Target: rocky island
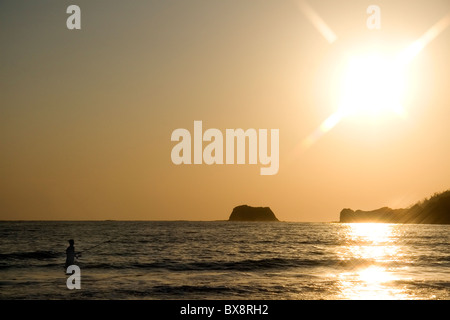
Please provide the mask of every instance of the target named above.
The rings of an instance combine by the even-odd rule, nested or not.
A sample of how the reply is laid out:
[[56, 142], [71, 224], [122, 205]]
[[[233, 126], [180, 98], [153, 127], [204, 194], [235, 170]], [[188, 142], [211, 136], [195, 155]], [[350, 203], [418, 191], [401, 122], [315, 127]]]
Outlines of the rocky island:
[[386, 207], [371, 211], [367, 211], [347, 209], [343, 209], [340, 214], [340, 222], [345, 223], [369, 223], [373, 222], [386, 223], [398, 223], [405, 224], [409, 223], [414, 224], [450, 224], [450, 190], [440, 193], [438, 193], [426, 200], [419, 202], [408, 208], [400, 209], [393, 209]]
[[242, 206], [235, 207], [232, 212], [229, 218], [229, 221], [279, 221], [275, 215], [269, 207], [253, 207], [246, 205], [240, 205]]

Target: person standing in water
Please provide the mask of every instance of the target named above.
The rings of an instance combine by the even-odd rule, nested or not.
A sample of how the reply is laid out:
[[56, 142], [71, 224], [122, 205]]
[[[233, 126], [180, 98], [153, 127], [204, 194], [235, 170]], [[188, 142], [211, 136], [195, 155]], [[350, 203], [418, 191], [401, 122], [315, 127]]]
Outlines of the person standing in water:
[[66, 250], [66, 259], [65, 268], [67, 268], [69, 266], [74, 264], [76, 255], [74, 245], [74, 241], [75, 240], [71, 239], [67, 242], [69, 242], [69, 246]]

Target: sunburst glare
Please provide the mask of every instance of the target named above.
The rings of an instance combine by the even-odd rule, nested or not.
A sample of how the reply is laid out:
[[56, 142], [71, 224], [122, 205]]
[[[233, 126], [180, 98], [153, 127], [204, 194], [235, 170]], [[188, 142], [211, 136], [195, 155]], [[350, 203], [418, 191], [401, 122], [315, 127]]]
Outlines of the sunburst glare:
[[403, 99], [405, 88], [405, 75], [403, 63], [396, 63], [396, 59], [389, 59], [389, 57], [374, 53], [367, 55], [353, 57], [349, 60], [341, 81], [341, 88], [340, 108], [345, 116], [382, 117], [389, 116], [393, 113], [401, 116], [405, 116], [405, 111], [403, 107]]

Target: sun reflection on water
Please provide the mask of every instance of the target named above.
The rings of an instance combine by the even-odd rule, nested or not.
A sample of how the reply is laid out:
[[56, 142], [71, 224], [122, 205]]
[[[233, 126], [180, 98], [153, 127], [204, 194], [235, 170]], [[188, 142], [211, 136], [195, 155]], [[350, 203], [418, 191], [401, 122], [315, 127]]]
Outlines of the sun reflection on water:
[[381, 299], [385, 300], [390, 299], [409, 299], [411, 298], [398, 282], [405, 279], [397, 269], [396, 264], [403, 258], [402, 247], [397, 244], [397, 240], [399, 236], [396, 225], [391, 224], [371, 223], [347, 224], [343, 229], [345, 243], [337, 249], [338, 256], [346, 270], [337, 275], [339, 289], [343, 299], [361, 299], [376, 300]]

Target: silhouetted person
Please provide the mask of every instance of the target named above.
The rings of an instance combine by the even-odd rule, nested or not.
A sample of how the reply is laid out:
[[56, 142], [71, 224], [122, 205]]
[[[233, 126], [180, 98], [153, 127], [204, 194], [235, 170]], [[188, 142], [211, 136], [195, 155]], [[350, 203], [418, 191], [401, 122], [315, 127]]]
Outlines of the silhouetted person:
[[71, 239], [68, 241], [70, 245], [69, 246], [66, 250], [66, 259], [65, 268], [67, 268], [69, 266], [74, 264], [74, 262], [76, 255], [74, 245], [74, 241], [75, 240]]

